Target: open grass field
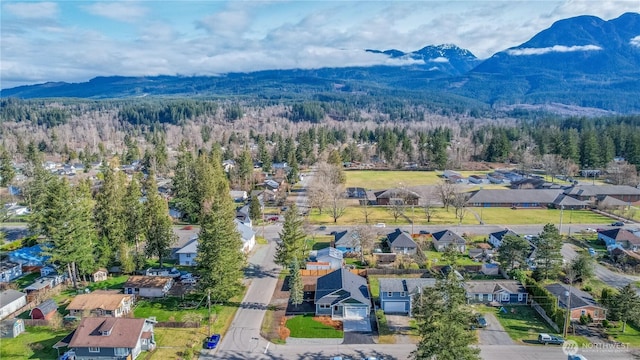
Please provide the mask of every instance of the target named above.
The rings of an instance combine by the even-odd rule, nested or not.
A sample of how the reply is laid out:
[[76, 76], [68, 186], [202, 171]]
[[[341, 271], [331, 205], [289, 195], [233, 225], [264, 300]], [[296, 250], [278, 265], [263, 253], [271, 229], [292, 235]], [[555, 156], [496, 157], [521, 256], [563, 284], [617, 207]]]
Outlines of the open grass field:
[[509, 208], [469, 208], [479, 215], [485, 224], [545, 224], [549, 223], [556, 224], [560, 224], [561, 211], [563, 222], [563, 232], [566, 232], [572, 223], [579, 224], [606, 224], [611, 223], [611, 219], [597, 214], [588, 210], [568, 210], [562, 211], [558, 209], [518, 209], [514, 210]]
[[207, 334], [207, 326], [199, 328], [155, 328], [154, 333], [157, 346], [156, 350], [152, 353], [149, 359], [158, 360], [188, 358], [187, 353], [197, 354], [202, 347]]
[[70, 330], [53, 330], [47, 327], [27, 327], [26, 332], [13, 339], [0, 339], [0, 359], [26, 359], [53, 360], [57, 360], [57, 351], [51, 347], [57, 342], [69, 334]]
[[296, 316], [290, 319], [286, 322], [286, 326], [290, 331], [290, 336], [296, 338], [343, 338], [343, 332], [332, 327], [321, 323], [313, 319], [313, 315], [302, 315], [300, 316]]
[[554, 334], [555, 332], [544, 320], [540, 318], [533, 308], [526, 306], [511, 306], [506, 307], [507, 313], [500, 312], [498, 307], [491, 309], [505, 330], [514, 341], [518, 341], [537, 342], [537, 337], [539, 333], [547, 333]]
[[[352, 171], [345, 171], [347, 178], [346, 187], [361, 187], [367, 189], [382, 189], [402, 186], [409, 187], [423, 185], [435, 185], [443, 180], [440, 176], [441, 172], [429, 171], [383, 171], [356, 170]], [[489, 171], [457, 171], [465, 177], [475, 174], [485, 174]], [[489, 184], [483, 188], [488, 188]]]

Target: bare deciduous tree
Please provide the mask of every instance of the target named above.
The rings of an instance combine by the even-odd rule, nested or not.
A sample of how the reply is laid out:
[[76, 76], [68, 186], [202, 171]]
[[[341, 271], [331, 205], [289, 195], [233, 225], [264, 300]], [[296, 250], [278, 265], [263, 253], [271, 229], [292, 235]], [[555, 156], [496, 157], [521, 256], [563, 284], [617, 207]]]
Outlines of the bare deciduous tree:
[[459, 224], [461, 224], [467, 212], [466, 205], [467, 197], [465, 193], [456, 193], [453, 197], [451, 204], [454, 207], [455, 211], [456, 218], [459, 220]]
[[453, 184], [445, 180], [444, 180], [436, 185], [435, 190], [437, 194], [444, 206], [447, 212], [449, 208], [456, 193], [456, 188], [455, 184]]
[[372, 252], [373, 245], [378, 237], [377, 232], [370, 226], [357, 226], [353, 231], [351, 238], [351, 244], [353, 248], [358, 248], [361, 262], [365, 262], [365, 255], [373, 253]]
[[327, 193], [328, 199], [329, 212], [335, 223], [337, 222], [337, 219], [343, 216], [346, 210], [345, 191], [344, 186], [338, 185], [330, 188]]
[[625, 161], [617, 161], [613, 160], [607, 164], [606, 171], [606, 179], [610, 181], [613, 185], [628, 185], [634, 187], [638, 185], [638, 173], [634, 165], [629, 164]]

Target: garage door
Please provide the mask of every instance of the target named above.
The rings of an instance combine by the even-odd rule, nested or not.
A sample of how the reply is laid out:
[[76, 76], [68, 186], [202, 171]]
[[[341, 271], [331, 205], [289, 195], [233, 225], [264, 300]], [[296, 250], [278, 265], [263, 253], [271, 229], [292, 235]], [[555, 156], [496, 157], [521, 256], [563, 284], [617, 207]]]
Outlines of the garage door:
[[385, 302], [384, 305], [384, 309], [383, 309], [385, 313], [406, 313], [405, 307], [405, 303], [403, 302]]
[[363, 319], [368, 316], [367, 315], [367, 309], [363, 307], [345, 307], [344, 310], [344, 318], [349, 319]]

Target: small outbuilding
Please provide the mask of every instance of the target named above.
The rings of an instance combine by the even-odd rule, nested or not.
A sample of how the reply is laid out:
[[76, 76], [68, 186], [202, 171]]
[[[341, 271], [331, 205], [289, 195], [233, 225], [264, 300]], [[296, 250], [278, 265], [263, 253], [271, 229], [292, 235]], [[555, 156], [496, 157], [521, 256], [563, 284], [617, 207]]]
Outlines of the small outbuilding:
[[49, 320], [56, 314], [58, 306], [53, 299], [49, 299], [34, 308], [30, 311], [30, 315], [31, 319]]
[[15, 318], [13, 319], [9, 319], [0, 321], [0, 338], [14, 338], [16, 337], [25, 331], [25, 328], [23, 319]]
[[108, 272], [106, 269], [102, 268], [100, 269], [99, 269], [92, 274], [91, 273], [91, 278], [93, 282], [97, 282], [106, 281], [108, 277]]

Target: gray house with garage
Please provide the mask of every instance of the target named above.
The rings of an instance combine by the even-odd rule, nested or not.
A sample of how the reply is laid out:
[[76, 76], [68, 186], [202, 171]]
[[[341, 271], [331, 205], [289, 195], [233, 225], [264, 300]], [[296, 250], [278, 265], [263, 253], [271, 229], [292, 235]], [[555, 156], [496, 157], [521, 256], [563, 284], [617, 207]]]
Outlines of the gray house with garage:
[[396, 314], [411, 315], [412, 311], [412, 301], [414, 297], [420, 295], [425, 288], [432, 288], [436, 282], [436, 278], [379, 278], [379, 285], [380, 306], [385, 314]]
[[348, 269], [341, 268], [317, 279], [314, 301], [315, 305], [315, 314], [318, 316], [330, 316], [334, 319], [351, 319], [355, 320], [368, 318], [371, 307], [371, 301], [366, 279], [349, 271]]

